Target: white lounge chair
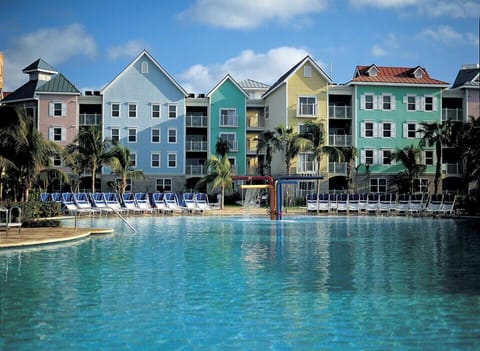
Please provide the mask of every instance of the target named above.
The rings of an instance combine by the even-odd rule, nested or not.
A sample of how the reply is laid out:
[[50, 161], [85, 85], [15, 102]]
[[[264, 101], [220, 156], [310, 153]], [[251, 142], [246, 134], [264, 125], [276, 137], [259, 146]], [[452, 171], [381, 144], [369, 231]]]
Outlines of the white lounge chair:
[[407, 215], [409, 210], [409, 206], [410, 198], [409, 194], [401, 194], [398, 196], [398, 200], [395, 207], [395, 212], [398, 214], [403, 214]]
[[454, 212], [455, 204], [457, 196], [454, 194], [445, 194], [443, 200], [442, 205], [442, 209], [443, 215], [447, 215], [450, 216], [455, 213]]
[[61, 202], [64, 207], [68, 213], [68, 214], [76, 216], [78, 215], [85, 214], [90, 214], [93, 212], [89, 209], [83, 208], [79, 208], [76, 204], [74, 200], [74, 194], [70, 192], [66, 192], [61, 194]]
[[307, 212], [310, 211], [317, 211], [318, 209], [318, 198], [317, 194], [307, 194], [306, 197], [306, 202]]
[[164, 200], [167, 207], [167, 208], [176, 212], [184, 212], [187, 210], [186, 207], [180, 206], [178, 202], [178, 198], [176, 194], [176, 193], [171, 192], [167, 192], [165, 193], [164, 194]]
[[336, 197], [337, 206], [336, 211], [337, 213], [341, 212], [348, 213], [348, 195], [344, 193], [338, 193]]
[[438, 215], [443, 214], [443, 195], [441, 194], [437, 194], [435, 195], [431, 195], [428, 199], [428, 201], [425, 207], [425, 213], [431, 215]]
[[105, 193], [104, 196], [105, 201], [106, 205], [110, 208], [115, 212], [122, 214], [124, 214], [128, 213], [128, 209], [124, 208], [121, 204], [117, 194], [115, 193], [109, 192], [111, 193]]
[[127, 192], [129, 193], [125, 193], [122, 195], [123, 207], [128, 210], [128, 213], [137, 214], [143, 214], [145, 211], [138, 206], [136, 202], [135, 197], [133, 193]]
[[367, 201], [366, 210], [367, 213], [372, 213], [377, 214], [379, 207], [379, 195], [376, 193], [369, 193], [367, 197]]
[[337, 202], [336, 195], [335, 193], [331, 193], [327, 196], [329, 196], [329, 212], [336, 212], [337, 210]]
[[80, 193], [73, 193], [73, 200], [78, 209], [90, 212], [92, 214], [98, 214], [102, 211], [93, 207], [91, 202], [87, 193], [82, 192]]
[[192, 193], [184, 193], [183, 195], [183, 199], [187, 210], [191, 213], [197, 212], [202, 212], [203, 210], [199, 207], [198, 206], [195, 200], [194, 194]]
[[152, 201], [155, 206], [159, 212], [164, 213], [173, 213], [173, 210], [168, 208], [165, 202], [164, 195], [164, 193], [156, 192], [152, 194]]
[[20, 207], [15, 206], [9, 209], [5, 208], [0, 208], [0, 228], [5, 229], [5, 236], [8, 237], [8, 233], [9, 229], [14, 227], [18, 228], [18, 233], [20, 234], [22, 225], [21, 218], [21, 214], [22, 212]]
[[139, 208], [143, 209], [145, 213], [151, 213], [156, 212], [156, 208], [152, 207], [150, 200], [147, 193], [135, 193], [135, 199], [137, 204]]
[[389, 193], [383, 193], [379, 195], [378, 208], [378, 214], [390, 214], [392, 209], [392, 204], [391, 199], [392, 195]]
[[353, 212], [358, 214], [359, 210], [359, 208], [360, 194], [356, 193], [349, 193], [348, 196], [348, 213]]
[[97, 193], [92, 193], [90, 194], [90, 198], [92, 202], [92, 207], [96, 209], [98, 211], [100, 211], [100, 214], [109, 214], [113, 213], [113, 209], [109, 208], [105, 200], [105, 194], [101, 192], [95, 192]]
[[421, 214], [424, 212], [426, 199], [422, 192], [417, 194], [414, 194], [410, 195], [408, 211], [409, 214]]

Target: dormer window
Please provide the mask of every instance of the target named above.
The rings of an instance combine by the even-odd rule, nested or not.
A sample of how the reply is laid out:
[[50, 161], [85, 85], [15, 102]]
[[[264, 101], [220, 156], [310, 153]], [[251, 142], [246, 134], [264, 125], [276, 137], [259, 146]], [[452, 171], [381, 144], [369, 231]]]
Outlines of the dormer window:
[[424, 71], [419, 67], [414, 70], [413, 75], [416, 78], [423, 78], [424, 72]]
[[144, 61], [141, 64], [141, 73], [144, 74], [148, 74], [148, 62]]
[[368, 72], [366, 72], [369, 77], [375, 77], [377, 76], [379, 71], [377, 67], [374, 65], [373, 65], [366, 71]]
[[304, 66], [304, 77], [307, 78], [311, 78], [312, 76], [312, 67], [308, 65]]

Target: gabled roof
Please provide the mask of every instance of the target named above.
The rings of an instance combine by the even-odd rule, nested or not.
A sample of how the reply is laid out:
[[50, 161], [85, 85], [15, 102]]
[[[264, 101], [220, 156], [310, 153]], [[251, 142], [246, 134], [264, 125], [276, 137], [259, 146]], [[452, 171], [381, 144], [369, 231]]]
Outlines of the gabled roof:
[[50, 80], [39, 86], [36, 90], [37, 93], [63, 93], [80, 94], [80, 91], [67, 79], [62, 74], [58, 74]]
[[270, 88], [270, 86], [264, 83], [260, 82], [250, 79], [246, 79], [238, 83], [240, 86], [245, 89], [266, 89]]
[[480, 65], [468, 65], [463, 67], [458, 73], [452, 88], [467, 87], [480, 87]]
[[[433, 86], [444, 87], [448, 86], [448, 83], [431, 78], [425, 68], [419, 66], [411, 68], [407, 67], [392, 67], [371, 65], [369, 66], [358, 66], [356, 67], [353, 79], [347, 85], [364, 84], [376, 85], [393, 84], [391, 85], [400, 84], [406, 84], [428, 86]], [[370, 74], [373, 66], [377, 70], [375, 75]]]
[[238, 88], [240, 92], [247, 97], [249, 96], [247, 92], [236, 82], [236, 80], [231, 77], [230, 74], [227, 74], [220, 82], [216, 84], [214, 88], [206, 95], [209, 97], [210, 97], [212, 93], [220, 87], [225, 81], [229, 80]]
[[31, 64], [23, 69], [22, 72], [27, 73], [38, 71], [50, 73], [54, 74], [58, 73], [52, 66], [45, 61], [43, 59], [39, 58]]
[[264, 98], [270, 94], [289, 79], [301, 66], [308, 62], [316, 69], [318, 73], [326, 79], [328, 83], [332, 83], [331, 79], [315, 61], [308, 55], [300, 61], [291, 68], [278, 79], [270, 88], [270, 89], [265, 92], [262, 97]]
[[6, 97], [1, 101], [4, 102], [12, 102], [21, 100], [25, 100], [34, 99], [35, 92], [38, 84], [40, 84], [38, 80], [31, 80], [26, 83], [14, 91], [12, 92]]
[[185, 97], [189, 95], [184, 88], [161, 66], [148, 52], [148, 51], [144, 49], [127, 67], [118, 74], [115, 78], [105, 85], [101, 91], [102, 94], [107, 89], [118, 79], [131, 67], [138, 61], [145, 56], [164, 74], [182, 93]]

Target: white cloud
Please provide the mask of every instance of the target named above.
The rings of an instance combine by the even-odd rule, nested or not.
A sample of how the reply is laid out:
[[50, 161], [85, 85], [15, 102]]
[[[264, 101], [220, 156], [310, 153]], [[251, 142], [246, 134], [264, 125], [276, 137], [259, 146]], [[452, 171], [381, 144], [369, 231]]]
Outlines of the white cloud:
[[[217, 63], [206, 66], [198, 64], [191, 67], [179, 75], [182, 86], [189, 92], [208, 93], [226, 74], [230, 74], [235, 80], [240, 81], [250, 78], [268, 84], [272, 84], [284, 73], [308, 54], [306, 50], [300, 48], [288, 47], [278, 47], [270, 50], [264, 53], [256, 53], [251, 50], [244, 50], [238, 56], [230, 58], [222, 63]], [[316, 61], [320, 66], [325, 67], [322, 62]]]
[[43, 59], [54, 67], [67, 61], [77, 56], [84, 56], [92, 58], [97, 55], [97, 50], [96, 43], [93, 37], [87, 33], [82, 25], [78, 24], [73, 24], [62, 28], [44, 28], [12, 40], [11, 46], [6, 48], [4, 54], [4, 78], [5, 90], [13, 90], [17, 88], [27, 80], [27, 76], [20, 71], [34, 61], [39, 58]]
[[420, 15], [425, 15], [433, 17], [438, 17], [442, 16], [458, 18], [476, 18], [480, 12], [480, 3], [476, 0], [424, 0], [420, 1], [416, 0], [349, 0], [350, 6], [357, 8], [366, 7], [403, 9], [410, 8], [415, 10]]
[[387, 52], [384, 48], [377, 44], [375, 44], [372, 48], [371, 52], [372, 56], [377, 57], [382, 57], [387, 55]]
[[137, 56], [142, 50], [147, 48], [147, 45], [141, 41], [137, 40], [133, 40], [127, 42], [124, 44], [108, 48], [107, 55], [110, 60], [114, 61], [120, 58], [132, 58]]
[[186, 20], [193, 20], [198, 22], [216, 27], [223, 27], [233, 29], [247, 29], [259, 27], [266, 22], [272, 20], [278, 20], [281, 22], [287, 22], [300, 16], [306, 16], [326, 10], [329, 0], [256, 0], [196, 0], [195, 4], [186, 10], [179, 14], [180, 18]]
[[449, 26], [443, 25], [436, 28], [429, 28], [422, 31], [418, 36], [421, 39], [438, 42], [447, 45], [470, 45], [474, 46], [478, 45], [478, 40], [475, 34], [471, 33], [460, 33], [451, 27]]

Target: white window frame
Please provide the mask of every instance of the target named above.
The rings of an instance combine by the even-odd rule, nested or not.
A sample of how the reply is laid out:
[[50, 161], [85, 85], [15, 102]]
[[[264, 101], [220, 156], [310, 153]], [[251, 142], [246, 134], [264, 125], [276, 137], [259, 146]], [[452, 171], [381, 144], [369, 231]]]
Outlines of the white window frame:
[[[169, 128], [167, 132], [168, 144], [176, 144], [178, 139], [177, 133], [177, 129], [175, 128]], [[172, 142], [171, 137], [174, 137], [175, 140], [173, 141]], [[174, 135], [171, 135], [171, 132], [174, 132]]]
[[[377, 99], [375, 94], [373, 93], [365, 93], [360, 96], [360, 109], [370, 111], [376, 110], [377, 108]], [[368, 101], [367, 103], [367, 98], [371, 98], [371, 101]], [[371, 104], [371, 107], [367, 106], [367, 104]]]
[[[161, 104], [156, 103], [152, 103], [151, 106], [151, 118], [154, 119], [160, 119], [161, 117]], [[155, 111], [156, 108], [158, 108], [158, 111]]]
[[[219, 113], [219, 120], [220, 118], [219, 125], [221, 127], [237, 127], [238, 125], [238, 119], [237, 115], [236, 110], [235, 108], [220, 108]], [[233, 111], [233, 115], [231, 114]]]
[[[395, 97], [391, 94], [383, 94], [380, 96], [381, 102], [381, 110], [384, 111], [394, 111], [396, 106], [395, 105]], [[388, 102], [386, 102], [385, 99], [388, 98], [391, 100]], [[384, 107], [386, 106], [384, 105], [389, 104], [389, 108]]]
[[[395, 138], [396, 136], [396, 124], [392, 121], [383, 121], [379, 123], [379, 135], [381, 138], [388, 139]], [[388, 125], [390, 128], [389, 130], [390, 134], [389, 136], [385, 136], [386, 128], [384, 127]]]
[[167, 192], [172, 191], [172, 179], [170, 178], [157, 178], [156, 181], [156, 191], [160, 191]]
[[[150, 159], [151, 163], [150, 162], [151, 168], [160, 168], [161, 166], [161, 156], [160, 152], [152, 152], [151, 155]], [[158, 165], [153, 164], [156, 163], [157, 163], [158, 161]]]
[[[120, 103], [112, 102], [111, 105], [111, 117], [114, 118], [120, 118], [121, 114], [121, 105]], [[118, 111], [116, 110], [114, 110], [114, 106], [116, 106], [118, 107]], [[118, 115], [114, 115], [114, 112], [118, 112]]]
[[[173, 152], [169, 152], [168, 154], [167, 152], [167, 168], [171, 169], [176, 168], [177, 168], [177, 153]], [[171, 162], [173, 162], [173, 165], [171, 165]], [[170, 158], [173, 157], [173, 159]]]
[[[421, 98], [422, 105], [421, 103], [424, 112], [436, 112], [437, 110], [437, 104], [438, 102], [436, 97], [432, 95], [426, 95]], [[427, 103], [427, 99], [431, 100], [431, 101]], [[427, 110], [427, 106], [429, 106], [429, 107]]]
[[[393, 149], [389, 148], [383, 148], [385, 149], [381, 149], [381, 158], [380, 163], [383, 165], [388, 166], [394, 164], [393, 155]], [[385, 162], [385, 160], [388, 153], [389, 155], [390, 162], [388, 163]]]
[[137, 166], [137, 153], [135, 152], [131, 152], [129, 156], [129, 166], [133, 168], [136, 168]]
[[[406, 95], [405, 97], [404, 95], [404, 100], [405, 108], [407, 112], [414, 112], [419, 110], [419, 97], [415, 95]], [[412, 107], [413, 107], [413, 109], [409, 108]]]
[[417, 178], [413, 180], [413, 186], [414, 192], [428, 193], [429, 185], [429, 179], [427, 178]]
[[[377, 150], [373, 148], [366, 148], [361, 150], [361, 163], [364, 164], [368, 164], [373, 165], [379, 163], [377, 162], [378, 158], [378, 150]], [[369, 155], [371, 152], [371, 156], [367, 156], [367, 152]], [[367, 161], [371, 159], [371, 162], [367, 162]]]
[[[168, 119], [176, 119], [178, 115], [178, 109], [177, 104], [168, 104], [167, 108], [168, 112]], [[171, 109], [174, 108], [174, 110]]]
[[[57, 142], [61, 142], [66, 140], [66, 129], [63, 127], [57, 126], [53, 126], [49, 128], [49, 140], [52, 141]], [[55, 138], [59, 136], [60, 140]]]
[[[360, 125], [361, 133], [361, 137], [368, 138], [373, 138], [378, 137], [378, 125], [375, 121], [371, 120], [366, 120], [361, 122], [361, 127]], [[367, 130], [367, 125], [368, 125], [371, 124], [372, 126], [371, 131], [372, 135], [368, 135], [367, 137], [367, 131], [371, 130], [370, 129], [369, 127]]]
[[[423, 153], [423, 163], [427, 166], [433, 166], [435, 163], [435, 151], [433, 150], [424, 150]], [[427, 160], [430, 160], [429, 164], [428, 162], [427, 164]], [[431, 154], [431, 156], [429, 155], [426, 154]]]
[[66, 115], [66, 105], [64, 102], [60, 101], [51, 101], [49, 104], [49, 116], [58, 118], [59, 117], [65, 117]]
[[[223, 140], [227, 141], [229, 144], [229, 152], [238, 152], [238, 146], [237, 137], [236, 133], [230, 132], [221, 132], [220, 134], [219, 132], [219, 137]], [[228, 137], [233, 136], [233, 141]], [[227, 136], [227, 139], [223, 138], [223, 136]]]
[[[159, 128], [151, 128], [151, 143], [156, 144], [160, 143], [161, 141], [161, 129]], [[154, 136], [157, 136], [158, 138], [158, 140], [154, 140]], [[153, 134], [156, 132], [158, 132], [158, 134], [156, 135]]]
[[59, 168], [64, 166], [64, 161], [60, 154], [56, 154], [52, 157], [51, 158], [52, 164], [54, 168]]
[[303, 71], [303, 77], [307, 78], [311, 78], [312, 76], [312, 67], [309, 65], [305, 65]]
[[[417, 122], [413, 121], [407, 121], [403, 123], [403, 138], [412, 139], [416, 138], [420, 138], [422, 137], [421, 132], [418, 132], [419, 128], [419, 124]], [[409, 129], [409, 126], [411, 126], [414, 125], [415, 131], [413, 136], [409, 135], [413, 132]]]
[[[137, 143], [138, 137], [137, 132], [137, 128], [129, 127], [127, 131], [127, 142], [130, 143]], [[131, 138], [132, 137], [131, 132], [134, 131], [135, 135], [134, 134], [135, 141], [132, 141]]]
[[[119, 142], [120, 140], [120, 131], [121, 131], [119, 127], [111, 127], [110, 132], [110, 137], [112, 142]], [[118, 133], [118, 139], [115, 140], [114, 137], [114, 131], [117, 131]]]
[[297, 156], [297, 173], [304, 174], [312, 174], [316, 172], [316, 161], [312, 152], [300, 152]]
[[[388, 188], [388, 183], [387, 178], [383, 177], [372, 177], [374, 178], [370, 178], [370, 192], [373, 193], [386, 193]], [[380, 184], [380, 183], [384, 183], [385, 184]]]
[[[303, 96], [298, 96], [297, 103], [297, 116], [312, 117], [318, 116], [317, 115], [317, 97], [315, 96], [311, 96], [301, 95]], [[313, 103], [309, 101], [313, 99]], [[307, 100], [303, 103], [302, 100]], [[311, 112], [310, 110], [311, 107]]]
[[[138, 114], [137, 108], [137, 104], [135, 103], [128, 103], [128, 118], [137, 118]], [[132, 109], [131, 111], [131, 107], [134, 107], [133, 111]]]
[[149, 68], [148, 62], [147, 61], [143, 61], [142, 63], [141, 61], [141, 73], [144, 74], [148, 74]]

